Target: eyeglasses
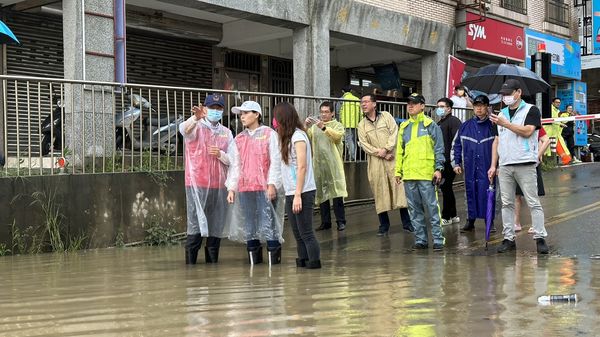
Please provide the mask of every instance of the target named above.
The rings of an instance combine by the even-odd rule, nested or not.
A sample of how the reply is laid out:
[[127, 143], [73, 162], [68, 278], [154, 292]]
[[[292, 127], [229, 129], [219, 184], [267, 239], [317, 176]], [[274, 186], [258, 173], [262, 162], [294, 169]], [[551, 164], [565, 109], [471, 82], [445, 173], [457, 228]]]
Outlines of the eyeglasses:
[[438, 108], [446, 108], [446, 106], [444, 105], [437, 105]]

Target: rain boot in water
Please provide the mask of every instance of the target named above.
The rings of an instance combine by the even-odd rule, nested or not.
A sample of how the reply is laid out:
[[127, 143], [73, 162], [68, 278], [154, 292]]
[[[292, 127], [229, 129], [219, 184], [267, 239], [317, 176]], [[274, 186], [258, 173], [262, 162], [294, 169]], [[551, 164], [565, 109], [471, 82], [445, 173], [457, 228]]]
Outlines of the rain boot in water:
[[218, 261], [219, 251], [221, 238], [212, 237], [208, 237], [207, 240], [205, 247], [205, 262], [208, 263], [217, 263]]
[[279, 264], [281, 263], [281, 246], [277, 246], [273, 247], [268, 247], [268, 251], [269, 263], [270, 265]]
[[196, 264], [197, 260], [198, 252], [201, 246], [202, 242], [202, 238], [201, 234], [195, 234], [191, 235], [188, 235], [185, 246], [185, 260], [186, 264]]
[[249, 261], [251, 265], [262, 263], [262, 247], [260, 244], [257, 246], [248, 246], [248, 263]]

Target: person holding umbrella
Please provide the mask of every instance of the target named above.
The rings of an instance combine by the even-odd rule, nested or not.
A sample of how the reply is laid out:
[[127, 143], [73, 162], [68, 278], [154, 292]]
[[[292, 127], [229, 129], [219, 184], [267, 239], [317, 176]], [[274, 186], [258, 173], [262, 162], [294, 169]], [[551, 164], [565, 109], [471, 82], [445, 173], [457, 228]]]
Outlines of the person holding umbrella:
[[[506, 107], [502, 109], [500, 115], [490, 114], [490, 120], [498, 126], [498, 147], [493, 156], [497, 156], [499, 165], [498, 175], [501, 192], [503, 228], [504, 240], [498, 249], [499, 253], [516, 250], [514, 225], [515, 199], [516, 184], [518, 183], [522, 190], [526, 201], [530, 209], [534, 231], [533, 237], [536, 241], [538, 254], [547, 254], [549, 250], [545, 240], [547, 234], [544, 224], [544, 214], [537, 191], [536, 167], [538, 163], [538, 131], [541, 127], [541, 113], [537, 107], [524, 102], [521, 97], [523, 93], [522, 84], [518, 79], [510, 78], [503, 83], [499, 92]], [[490, 171], [489, 179], [494, 178]]]
[[465, 225], [461, 228], [460, 232], [469, 232], [475, 229], [474, 223], [476, 219], [485, 219], [487, 207], [486, 196], [489, 185], [495, 185], [495, 181], [497, 162], [497, 157], [493, 156], [498, 146], [498, 130], [488, 117], [489, 98], [484, 95], [479, 95], [473, 100], [474, 116], [462, 124], [455, 137], [450, 155], [452, 168], [456, 174], [464, 174], [465, 191], [467, 204], [467, 220]]

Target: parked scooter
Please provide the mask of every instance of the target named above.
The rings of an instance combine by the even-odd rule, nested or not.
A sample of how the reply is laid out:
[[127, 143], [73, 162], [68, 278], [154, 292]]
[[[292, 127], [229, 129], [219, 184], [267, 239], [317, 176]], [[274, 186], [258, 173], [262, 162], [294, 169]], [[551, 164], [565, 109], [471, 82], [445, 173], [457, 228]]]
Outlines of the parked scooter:
[[41, 143], [41, 154], [44, 156], [50, 153], [52, 150], [62, 152], [62, 131], [63, 127], [61, 111], [63, 107], [61, 100], [57, 98], [55, 98], [56, 105], [52, 113], [45, 118], [41, 125], [42, 142]]
[[[184, 121], [183, 116], [180, 115], [161, 118], [146, 99], [138, 95], [133, 94], [131, 97], [131, 104], [129, 109], [115, 115], [115, 138], [116, 148], [120, 150], [125, 149], [159, 150], [169, 154], [175, 154], [177, 149], [178, 143], [181, 149], [182, 140], [178, 138], [178, 125]], [[142, 118], [141, 125], [141, 133], [139, 129], [140, 125], [139, 118]], [[142, 110], [149, 115], [142, 116]]]

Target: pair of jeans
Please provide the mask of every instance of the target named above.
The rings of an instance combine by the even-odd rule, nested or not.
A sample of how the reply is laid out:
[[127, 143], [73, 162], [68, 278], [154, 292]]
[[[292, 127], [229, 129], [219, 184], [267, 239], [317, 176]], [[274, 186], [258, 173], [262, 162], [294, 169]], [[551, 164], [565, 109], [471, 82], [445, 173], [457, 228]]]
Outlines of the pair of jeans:
[[345, 130], [344, 137], [344, 141], [346, 152], [346, 154], [345, 159], [349, 161], [355, 161], [356, 159], [356, 155], [357, 147], [356, 143], [357, 133], [356, 128], [346, 128]]
[[[334, 213], [336, 218], [336, 222], [339, 224], [341, 223], [345, 224], [346, 223], [344, 206], [343, 197], [339, 197], [337, 198], [333, 198], [333, 205]], [[331, 226], [331, 208], [330, 201], [328, 200], [320, 204], [321, 224], [327, 226]]]
[[439, 186], [442, 192], [443, 199], [442, 214], [442, 218], [449, 220], [457, 216], [456, 202], [455, 195], [453, 191], [453, 182], [456, 175], [452, 168], [450, 164], [445, 164], [443, 173], [444, 183]]
[[280, 236], [279, 230], [276, 224], [275, 216], [274, 212], [276, 207], [276, 199], [273, 201], [269, 200], [265, 191], [250, 191], [248, 192], [239, 192], [239, 198], [240, 206], [243, 211], [246, 241], [264, 239], [271, 241], [276, 241]]
[[[380, 223], [378, 231], [382, 233], [388, 232], [390, 227], [390, 223], [389, 216], [387, 212], [383, 212], [378, 214], [379, 223]], [[402, 224], [404, 229], [408, 230], [412, 230], [413, 228], [409, 212], [407, 208], [400, 208], [399, 210]]]
[[533, 239], [541, 238], [545, 238], [547, 234], [544, 224], [545, 218], [538, 194], [536, 164], [528, 164], [526, 165], [508, 165], [500, 166], [499, 171], [499, 181], [501, 194], [502, 206], [503, 233], [504, 239], [514, 241], [515, 237], [514, 225], [515, 215], [515, 194], [517, 182], [521, 188], [525, 200], [530, 210], [532, 221], [532, 225], [534, 232]]
[[425, 211], [428, 214], [431, 222], [431, 232], [434, 244], [445, 244], [440, 222], [440, 212], [436, 189], [432, 181], [418, 180], [406, 180], [404, 182], [406, 195], [408, 203], [410, 216], [414, 230], [416, 244], [428, 244], [428, 238], [427, 227], [425, 221]]
[[286, 211], [297, 245], [298, 258], [301, 259], [312, 261], [320, 260], [320, 247], [312, 227], [314, 201], [316, 192], [314, 191], [305, 192], [301, 194], [302, 209], [298, 214], [294, 214], [292, 208], [294, 196], [286, 196]]

